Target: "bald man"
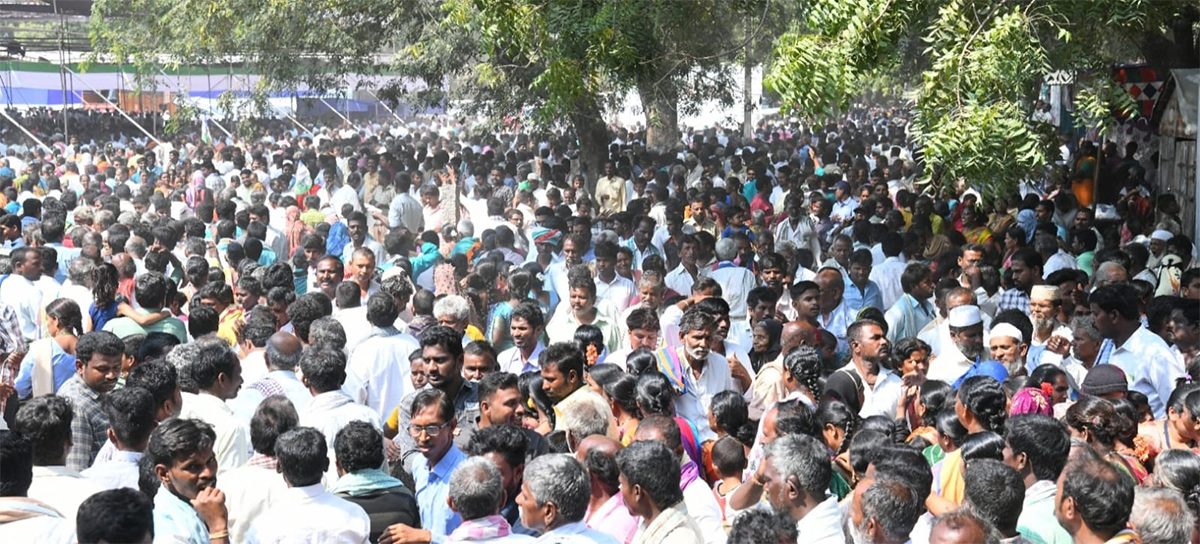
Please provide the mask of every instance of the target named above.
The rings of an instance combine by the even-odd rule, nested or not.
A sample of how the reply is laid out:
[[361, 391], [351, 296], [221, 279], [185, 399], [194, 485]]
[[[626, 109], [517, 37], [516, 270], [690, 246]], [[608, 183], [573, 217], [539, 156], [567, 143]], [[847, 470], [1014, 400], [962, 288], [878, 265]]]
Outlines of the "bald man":
[[788, 392], [783, 379], [783, 361], [789, 351], [802, 345], [820, 349], [820, 330], [810, 323], [802, 320], [785, 323], [781, 335], [781, 352], [777, 358], [760, 368], [751, 385], [750, 413], [751, 419], [759, 419], [765, 410], [787, 396]]
[[295, 371], [303, 350], [303, 345], [295, 335], [287, 332], [276, 332], [267, 341], [264, 358], [268, 371], [266, 375], [254, 382], [245, 384], [239, 392], [237, 397], [230, 402], [238, 418], [248, 426], [253, 415], [261, 402], [267, 397], [278, 394], [286, 396], [298, 410], [303, 409], [312, 400], [312, 395], [296, 375]]
[[929, 538], [930, 544], [969, 544], [983, 542], [996, 542], [1000, 541], [999, 534], [992, 526], [974, 514], [965, 509], [939, 517], [932, 528]]
[[855, 321], [854, 313], [846, 302], [844, 296], [846, 280], [840, 271], [835, 268], [822, 268], [818, 273], [815, 281], [819, 287], [820, 299], [819, 297], [820, 310], [819, 319], [821, 328], [826, 329], [838, 339], [838, 352], [844, 352], [848, 350], [848, 344], [846, 340], [846, 331], [849, 325]]
[[1125, 282], [1129, 280], [1128, 272], [1118, 263], [1111, 261], [1107, 261], [1100, 264], [1096, 270], [1093, 279], [1093, 288], [1097, 288], [1111, 284]]

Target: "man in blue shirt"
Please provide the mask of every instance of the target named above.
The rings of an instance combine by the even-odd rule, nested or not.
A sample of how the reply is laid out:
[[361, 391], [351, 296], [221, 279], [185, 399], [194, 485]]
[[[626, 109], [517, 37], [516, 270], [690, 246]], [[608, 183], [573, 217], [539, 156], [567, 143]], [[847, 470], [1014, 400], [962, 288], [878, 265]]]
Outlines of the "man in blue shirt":
[[429, 542], [441, 542], [463, 522], [460, 515], [449, 507], [447, 500], [452, 472], [467, 457], [454, 443], [456, 423], [454, 405], [449, 396], [440, 389], [430, 387], [417, 392], [411, 403], [411, 418], [407, 428], [399, 431], [408, 433], [416, 443], [416, 448], [424, 458], [424, 462], [418, 461], [412, 469], [422, 529], [415, 529], [403, 524], [391, 525], [386, 532], [394, 542], [424, 541]]
[[229, 538], [227, 510], [224, 505], [224, 494], [215, 485], [218, 466], [213, 448], [216, 436], [212, 428], [201, 420], [172, 418], [165, 421], [153, 431], [145, 454], [153, 465], [155, 475], [161, 486], [154, 499], [154, 533], [157, 538], [173, 541], [227, 543]]
[[849, 276], [850, 281], [846, 288], [844, 296], [847, 305], [856, 316], [863, 308], [870, 307], [878, 308], [881, 312], [888, 309], [883, 307], [881, 290], [875, 282], [869, 279], [872, 268], [873, 257], [868, 249], [860, 249], [853, 252], [850, 257]]

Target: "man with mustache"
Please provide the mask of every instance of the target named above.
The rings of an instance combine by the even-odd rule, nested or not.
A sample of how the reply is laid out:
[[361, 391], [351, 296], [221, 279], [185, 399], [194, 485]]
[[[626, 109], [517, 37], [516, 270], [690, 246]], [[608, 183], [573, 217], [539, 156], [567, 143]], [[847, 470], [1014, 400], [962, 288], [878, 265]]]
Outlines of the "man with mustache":
[[225, 544], [229, 543], [228, 518], [224, 493], [216, 487], [218, 463], [213, 447], [217, 435], [208, 424], [196, 419], [172, 418], [162, 423], [151, 435], [146, 454], [153, 466], [154, 474], [161, 486], [154, 499], [154, 524], [156, 537], [171, 541]]
[[90, 467], [99, 451], [107, 440], [107, 432], [109, 428], [109, 419], [103, 407], [103, 401], [106, 395], [114, 389], [122, 367], [122, 357], [124, 353], [124, 343], [113, 333], [101, 331], [85, 334], [78, 339], [76, 350], [76, 375], [66, 382], [57, 394], [71, 401], [73, 416], [71, 428], [73, 446], [67, 458], [67, 467], [73, 470], [81, 471]]
[[863, 403], [859, 415], [863, 418], [877, 415], [892, 416], [903, 392], [902, 378], [881, 365], [882, 361], [890, 355], [890, 344], [880, 324], [872, 320], [863, 319], [855, 322], [848, 327], [846, 335], [851, 355], [851, 362], [836, 371], [856, 374], [863, 385]]
[[982, 316], [978, 306], [964, 305], [950, 309], [947, 320], [951, 339], [957, 351], [949, 350], [932, 361], [926, 378], [953, 384], [975, 365], [979, 363], [985, 352]]
[[710, 428], [707, 414], [713, 396], [725, 390], [741, 391], [733, 378], [729, 364], [723, 356], [711, 352], [710, 339], [716, 319], [713, 315], [691, 308], [680, 320], [679, 329], [682, 346], [679, 350], [683, 390], [676, 399], [677, 414], [696, 425], [698, 440], [702, 441], [716, 438], [714, 431]]

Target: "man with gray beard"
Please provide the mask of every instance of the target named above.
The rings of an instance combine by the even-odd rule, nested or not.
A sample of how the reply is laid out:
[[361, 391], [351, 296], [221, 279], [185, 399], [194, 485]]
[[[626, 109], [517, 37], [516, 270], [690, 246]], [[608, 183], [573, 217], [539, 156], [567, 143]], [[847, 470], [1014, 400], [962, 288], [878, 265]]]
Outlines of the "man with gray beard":
[[1030, 296], [1030, 317], [1034, 327], [1028, 358], [1030, 370], [1042, 364], [1053, 364], [1060, 367], [1064, 357], [1068, 355], [1073, 338], [1072, 331], [1058, 320], [1062, 304], [1060, 291], [1057, 286], [1047, 285], [1037, 285], [1032, 288]]
[[716, 319], [710, 314], [692, 308], [681, 317], [679, 326], [682, 348], [667, 348], [667, 361], [680, 361], [679, 378], [683, 383], [683, 392], [676, 398], [676, 411], [678, 416], [687, 419], [697, 426], [698, 440], [703, 441], [717, 438], [709, 425], [708, 410], [713, 396], [723, 391], [730, 390], [741, 392], [732, 376], [728, 363], [724, 357], [710, 351], [709, 340]]
[[932, 361], [926, 378], [953, 384], [974, 365], [979, 363], [984, 351], [982, 315], [978, 306], [967, 305], [954, 308], [949, 312], [948, 321], [952, 341], [957, 350], [948, 352]]

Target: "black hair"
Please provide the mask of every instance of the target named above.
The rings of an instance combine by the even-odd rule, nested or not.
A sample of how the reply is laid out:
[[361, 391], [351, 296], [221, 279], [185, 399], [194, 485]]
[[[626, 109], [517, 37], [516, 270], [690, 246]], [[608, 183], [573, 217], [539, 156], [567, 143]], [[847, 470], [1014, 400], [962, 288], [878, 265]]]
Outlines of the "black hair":
[[734, 519], [728, 535], [728, 543], [733, 544], [750, 544], [782, 542], [796, 542], [798, 538], [798, 529], [795, 521], [786, 513], [773, 511], [769, 509], [751, 509], [738, 514]]
[[211, 426], [201, 420], [175, 417], [166, 420], [156, 427], [151, 436], [146, 452], [146, 456], [153, 465], [164, 465], [169, 468], [177, 461], [188, 457], [198, 452], [212, 448], [216, 438], [215, 432]]
[[589, 474], [593, 477], [610, 493], [616, 495], [619, 491], [620, 485], [619, 480], [620, 472], [615, 455], [609, 453], [597, 448], [588, 450], [583, 463]]
[[141, 542], [148, 536], [152, 539], [154, 535], [154, 521], [152, 500], [139, 491], [129, 488], [118, 488], [99, 492], [85, 499], [78, 507], [75, 522], [77, 540], [78, 544], [98, 544], [102, 542]]
[[652, 351], [646, 348], [639, 348], [628, 355], [626, 361], [626, 371], [635, 377], [637, 377], [649, 370], [657, 370], [655, 355]]
[[814, 412], [809, 406], [798, 399], [790, 399], [779, 402], [776, 406], [776, 428], [778, 436], [784, 436], [794, 434], [802, 434], [812, 436], [818, 436], [819, 431], [815, 423]]
[[1002, 434], [1004, 430], [1004, 423], [1007, 416], [1007, 397], [1000, 383], [988, 376], [975, 376], [965, 380], [960, 386], [957, 397], [983, 427], [986, 430]]
[[736, 476], [746, 469], [747, 461], [745, 449], [746, 445], [741, 441], [731, 436], [726, 436], [717, 440], [711, 448], [711, 456], [712, 462], [718, 474], [724, 477]]
[[222, 373], [232, 378], [235, 368], [240, 361], [223, 340], [215, 339], [214, 340], [202, 342], [196, 360], [192, 362], [190, 374], [194, 378], [199, 389], [203, 390], [213, 387]]
[[621, 473], [630, 484], [641, 487], [655, 504], [661, 507], [677, 504], [683, 500], [683, 494], [680, 485], [680, 464], [673, 451], [665, 444], [655, 441], [637, 441], [616, 453], [616, 459]]
[[34, 464], [40, 466], [61, 464], [64, 453], [64, 445], [71, 439], [72, 433], [71, 427], [74, 415], [70, 401], [64, 397], [52, 396], [34, 397], [23, 403], [18, 410], [13, 429], [28, 438], [32, 444]]
[[978, 432], [980, 433], [969, 434], [963, 441], [960, 447], [963, 460], [968, 461], [979, 459], [986, 459], [1003, 460], [1003, 451], [1005, 443], [1001, 436], [992, 432]]
[[337, 462], [341, 469], [347, 473], [379, 468], [385, 462], [383, 436], [375, 427], [365, 421], [358, 420], [350, 422], [344, 427], [338, 431], [334, 440], [334, 448]]
[[849, 453], [850, 463], [855, 473], [864, 475], [869, 466], [888, 444], [892, 443], [891, 439], [883, 433], [875, 430], [861, 430], [854, 435], [849, 446]]
[[143, 274], [135, 279], [134, 292], [134, 297], [137, 303], [143, 308], [154, 309], [160, 308], [166, 304], [166, 298], [169, 280], [162, 273], [150, 271]]
[[581, 381], [586, 360], [584, 354], [574, 343], [568, 342], [553, 343], [544, 349], [539, 358], [540, 363], [542, 368], [553, 367], [566, 378], [572, 370]]
[[967, 464], [964, 471], [965, 489], [965, 497], [974, 511], [994, 526], [1003, 534], [1012, 534], [1016, 532], [1019, 514], [1021, 513], [1026, 490], [1025, 486], [1016, 470], [1000, 461], [991, 459], [978, 459]]
[[[154, 331], [147, 333], [138, 348], [137, 358], [137, 364], [134, 368], [134, 370], [148, 362], [153, 362], [163, 358], [174, 347], [180, 345], [180, 341], [178, 337], [173, 334], [159, 331]], [[131, 369], [131, 377], [133, 372]]]
[[346, 357], [344, 351], [323, 345], [313, 345], [304, 350], [301, 355], [299, 363], [305, 380], [309, 386], [321, 393], [335, 390], [341, 387], [346, 378]]
[[949, 384], [938, 380], [927, 380], [920, 386], [920, 403], [925, 406], [925, 413], [922, 419], [922, 426], [931, 427], [936, 427], [937, 414], [946, 409], [953, 410], [954, 390]]
[[125, 344], [113, 333], [106, 331], [94, 331], [83, 335], [78, 339], [76, 347], [76, 359], [85, 366], [89, 365], [94, 355], [98, 353], [107, 356], [122, 356], [125, 352]]
[[212, 307], [197, 304], [191, 308], [187, 325], [189, 335], [193, 338], [200, 338], [209, 334], [217, 332], [219, 328], [219, 314]]
[[5, 429], [0, 431], [0, 472], [4, 477], [0, 479], [0, 497], [25, 497], [32, 482], [33, 472], [33, 446], [29, 438], [19, 432]]
[[465, 450], [468, 455], [477, 456], [493, 453], [500, 455], [513, 469], [525, 463], [530, 452], [528, 451], [529, 439], [525, 431], [516, 425], [506, 424], [494, 425], [478, 430], [473, 433]]
[[380, 292], [370, 296], [367, 301], [367, 321], [376, 327], [390, 327], [394, 325], [400, 313], [400, 309], [397, 305], [395, 300], [391, 295]]
[[420, 411], [435, 405], [438, 409], [438, 415], [444, 422], [448, 422], [454, 419], [455, 411], [453, 404], [447, 394], [440, 389], [432, 388], [418, 390], [410, 405], [410, 414], [415, 417]]
[[938, 433], [949, 440], [956, 448], [961, 446], [968, 435], [966, 428], [963, 426], [954, 409], [951, 407], [943, 410], [936, 415], [936, 429]]
[[269, 456], [275, 456], [275, 446], [278, 438], [299, 425], [299, 416], [293, 404], [286, 396], [277, 394], [266, 398], [259, 404], [251, 419], [249, 428], [251, 444], [255, 452]]
[[1101, 535], [1110, 535], [1115, 534], [1125, 528], [1128, 522], [1134, 501], [1134, 483], [1132, 479], [1088, 449], [1084, 449], [1072, 459], [1065, 469], [1065, 475], [1061, 483], [1059, 492], [1062, 500], [1072, 499], [1080, 516], [1089, 529]]
[[[125, 388], [139, 388], [148, 391], [152, 396], [155, 407], [159, 407], [165, 402], [174, 398], [175, 393], [179, 387], [178, 374], [175, 366], [164, 361], [150, 361], [136, 365], [130, 372], [125, 384]], [[175, 336], [167, 334], [173, 338]]]
[[121, 445], [140, 450], [148, 440], [151, 433], [156, 424], [157, 405], [153, 394], [145, 389], [127, 386], [109, 393], [103, 398], [103, 408], [109, 419], [109, 425]]
[[319, 483], [328, 467], [327, 446], [326, 440], [320, 431], [310, 427], [297, 427], [280, 436], [276, 442], [275, 449], [280, 471], [291, 487], [302, 487]]
[[1088, 302], [1106, 312], [1117, 312], [1124, 319], [1130, 321], [1137, 321], [1140, 316], [1139, 306], [1141, 299], [1134, 287], [1128, 283], [1116, 283], [1099, 287], [1093, 290], [1089, 296]]
[[819, 431], [824, 429], [827, 424], [843, 430], [845, 436], [836, 454], [844, 453], [850, 447], [851, 441], [859, 425], [858, 415], [850, 410], [846, 404], [836, 399], [827, 399], [819, 405], [814, 415], [815, 422]]
[[728, 434], [746, 445], [753, 445], [756, 429], [749, 418], [749, 408], [744, 396], [734, 391], [722, 391], [713, 396], [710, 403], [709, 409], [718, 426]]
[[322, 316], [332, 315], [332, 303], [327, 296], [319, 292], [310, 292], [296, 298], [297, 299], [287, 308], [287, 314], [297, 336], [301, 341], [308, 343], [311, 323]]
[[[446, 351], [453, 358], [460, 361], [464, 352], [462, 341], [462, 335], [451, 328], [439, 325], [431, 327], [424, 331], [420, 338], [420, 344], [423, 349], [427, 347], [439, 347]], [[544, 351], [541, 360], [545, 361], [545, 353]]]
[[674, 416], [675, 412], [674, 404], [675, 390], [667, 377], [655, 370], [649, 370], [641, 373], [638, 377], [636, 388], [636, 400], [639, 410], [644, 417], [656, 415]]

